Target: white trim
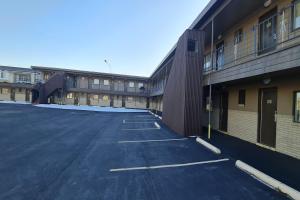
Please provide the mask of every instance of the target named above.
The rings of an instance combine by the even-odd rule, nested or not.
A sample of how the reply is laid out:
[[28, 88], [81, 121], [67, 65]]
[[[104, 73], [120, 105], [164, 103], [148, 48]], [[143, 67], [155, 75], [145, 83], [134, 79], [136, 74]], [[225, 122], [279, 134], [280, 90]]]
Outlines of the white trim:
[[127, 141], [118, 141], [119, 144], [128, 143], [145, 143], [158, 142], [162, 142], [177, 141], [181, 141], [188, 140], [188, 138], [181, 138], [179, 139], [169, 139], [153, 140], [143, 140]]
[[300, 199], [300, 192], [279, 181], [258, 170], [247, 164], [239, 160], [237, 160], [235, 164], [237, 168], [238, 168], [256, 178], [278, 191], [283, 193], [286, 194], [293, 199], [298, 200]]
[[138, 170], [149, 170], [156, 169], [169, 168], [184, 167], [198, 165], [208, 164], [222, 162], [229, 161], [229, 159], [227, 158], [223, 159], [215, 160], [206, 161], [196, 162], [189, 163], [177, 164], [164, 165], [150, 166], [136, 167], [126, 168], [110, 169], [110, 172], [129, 171]]

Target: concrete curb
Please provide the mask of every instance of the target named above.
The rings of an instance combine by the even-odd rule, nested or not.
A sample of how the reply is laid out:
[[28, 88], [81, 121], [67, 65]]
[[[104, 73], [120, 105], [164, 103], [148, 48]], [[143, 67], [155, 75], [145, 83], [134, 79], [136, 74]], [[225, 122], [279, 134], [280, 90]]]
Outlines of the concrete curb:
[[239, 160], [237, 160], [235, 164], [237, 168], [238, 168], [245, 172], [261, 181], [266, 184], [270, 186], [276, 190], [283, 193], [287, 195], [291, 198], [295, 200], [300, 200], [300, 192], [294, 189], [275, 179], [267, 175], [262, 172], [243, 162]]
[[198, 137], [197, 136], [196, 141], [204, 146], [208, 149], [217, 154], [221, 154], [221, 150], [214, 146], [202, 139]]
[[162, 120], [162, 116], [161, 118], [160, 116], [153, 113], [154, 112], [149, 111], [149, 113], [153, 115], [161, 120]]

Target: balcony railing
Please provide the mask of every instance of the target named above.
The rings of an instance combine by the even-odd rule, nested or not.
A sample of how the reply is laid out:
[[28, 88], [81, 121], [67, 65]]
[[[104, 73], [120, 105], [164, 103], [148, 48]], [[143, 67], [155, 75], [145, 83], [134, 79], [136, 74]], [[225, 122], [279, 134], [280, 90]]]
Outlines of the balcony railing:
[[207, 73], [211, 71], [220, 70], [246, 62], [257, 58], [264, 55], [290, 47], [294, 45], [300, 44], [300, 27], [294, 27], [293, 22], [292, 11], [293, 7], [289, 7], [279, 12], [281, 13], [276, 13], [254, 25], [250, 27], [242, 29], [242, 32], [236, 32], [233, 38], [227, 39], [227, 38], [222, 42], [218, 43], [213, 51], [213, 65], [211, 65], [211, 53], [207, 54], [204, 59], [204, 71]]

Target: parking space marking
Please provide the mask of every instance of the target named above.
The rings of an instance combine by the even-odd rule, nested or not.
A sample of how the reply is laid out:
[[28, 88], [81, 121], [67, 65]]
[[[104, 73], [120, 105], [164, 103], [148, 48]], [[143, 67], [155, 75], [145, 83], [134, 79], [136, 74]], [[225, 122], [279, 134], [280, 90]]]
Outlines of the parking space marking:
[[141, 123], [139, 124], [146, 123], [152, 123], [156, 121], [129, 121], [129, 122], [125, 120], [123, 120], [123, 124], [128, 124]]
[[130, 171], [139, 170], [151, 170], [155, 169], [170, 168], [186, 167], [188, 166], [201, 165], [214, 163], [225, 162], [230, 160], [227, 158], [224, 159], [212, 160], [208, 161], [204, 161], [188, 163], [178, 164], [163, 165], [151, 166], [138, 167], [124, 168], [110, 169], [110, 172]]
[[161, 128], [159, 124], [156, 122], [154, 123], [157, 128], [160, 129]]
[[169, 139], [153, 140], [142, 140], [126, 141], [119, 141], [117, 142], [121, 144], [126, 143], [145, 143], [158, 142], [162, 142], [177, 141], [181, 141], [188, 140], [188, 138], [182, 138], [178, 139]]
[[134, 128], [136, 129], [132, 128], [133, 129], [128, 128], [130, 129], [120, 129], [123, 131], [136, 131], [149, 130], [160, 130], [160, 128]]
[[154, 124], [156, 128], [133, 128], [121, 129], [124, 131], [133, 131], [148, 130], [160, 130], [161, 129], [160, 125], [156, 122], [154, 122]]
[[128, 123], [152, 123], [158, 121], [155, 119], [141, 120], [129, 120], [123, 119], [123, 124]]

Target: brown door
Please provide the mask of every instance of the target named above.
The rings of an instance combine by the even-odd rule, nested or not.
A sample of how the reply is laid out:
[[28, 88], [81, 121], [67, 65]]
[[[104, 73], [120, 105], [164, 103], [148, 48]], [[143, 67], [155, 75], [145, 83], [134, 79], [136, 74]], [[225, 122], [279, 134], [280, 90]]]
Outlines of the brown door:
[[220, 97], [220, 114], [219, 129], [222, 131], [227, 132], [228, 128], [228, 92], [222, 92], [221, 96]]
[[28, 89], [26, 89], [25, 97], [25, 101], [29, 102], [30, 100], [30, 90]]
[[11, 88], [11, 92], [10, 96], [12, 101], [15, 101], [15, 89], [13, 88]]
[[265, 88], [267, 89], [262, 89], [260, 90], [259, 101], [259, 123], [258, 138], [258, 142], [271, 147], [275, 147], [276, 143], [276, 126], [277, 104], [277, 88]]
[[127, 97], [123, 96], [122, 97], [122, 107], [125, 107], [126, 106], [125, 102], [125, 98]]

